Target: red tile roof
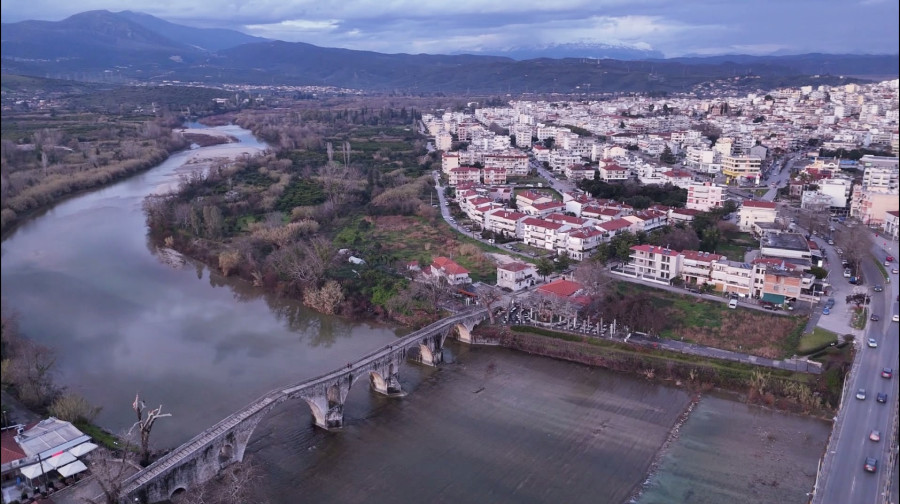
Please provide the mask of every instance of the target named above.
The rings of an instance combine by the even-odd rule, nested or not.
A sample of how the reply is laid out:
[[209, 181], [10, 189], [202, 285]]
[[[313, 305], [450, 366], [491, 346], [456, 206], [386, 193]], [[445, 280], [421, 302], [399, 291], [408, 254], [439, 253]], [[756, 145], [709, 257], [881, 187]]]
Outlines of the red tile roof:
[[718, 261], [727, 258], [724, 256], [712, 253], [697, 251], [689, 250], [685, 250], [681, 252], [685, 259], [706, 262]]
[[581, 284], [570, 280], [560, 279], [545, 285], [543, 285], [537, 289], [540, 292], [547, 294], [551, 294], [562, 297], [569, 297], [575, 294], [583, 288]]
[[530, 268], [535, 267], [521, 262], [513, 261], [513, 262], [506, 263], [497, 267], [501, 269], [514, 272], [523, 271]]
[[548, 229], [557, 230], [564, 226], [561, 224], [552, 222], [542, 219], [531, 217], [532, 218], [525, 219], [522, 224], [526, 225]]
[[775, 209], [777, 204], [773, 202], [762, 201], [748, 200], [743, 200], [743, 206], [748, 207], [754, 208], [758, 208]]

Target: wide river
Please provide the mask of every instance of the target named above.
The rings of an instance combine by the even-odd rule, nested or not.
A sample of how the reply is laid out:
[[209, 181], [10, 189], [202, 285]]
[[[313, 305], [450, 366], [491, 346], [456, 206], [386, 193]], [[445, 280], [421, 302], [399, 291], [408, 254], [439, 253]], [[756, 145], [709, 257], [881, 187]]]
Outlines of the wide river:
[[[18, 313], [21, 332], [57, 351], [56, 382], [103, 408], [96, 422], [113, 432], [122, 432], [132, 425], [134, 414], [130, 407], [136, 393], [173, 416], [156, 422], [151, 439], [156, 448], [174, 447], [271, 389], [326, 372], [396, 339], [404, 330], [320, 315], [295, 303], [269, 296], [241, 281], [224, 278], [199, 263], [164, 260], [148, 241], [141, 206], [145, 195], [173, 188], [180, 168], [195, 150], [176, 154], [152, 170], [109, 187], [70, 199], [24, 224], [2, 243], [2, 293], [5, 305]], [[448, 363], [437, 369], [405, 365], [400, 380], [409, 396], [391, 400], [369, 392], [361, 382], [351, 391], [345, 409], [345, 429], [336, 433], [314, 428], [306, 403], [284, 404], [259, 425], [246, 452], [263, 477], [259, 495], [272, 503], [310, 502], [621, 503], [645, 480], [648, 468], [691, 398], [681, 389], [579, 365], [524, 355], [498, 348], [472, 348], [451, 344], [446, 355]], [[648, 502], [689, 502], [717, 485], [707, 482], [695, 492], [693, 481], [720, 456], [739, 468], [723, 478], [737, 487], [729, 496], [744, 494], [740, 458], [762, 463], [764, 475], [747, 475], [747, 485], [766, 489], [766, 497], [793, 503], [809, 489], [828, 430], [825, 423], [763, 411], [730, 401], [703, 399], [685, 426], [691, 437], [678, 439], [644, 498]], [[261, 147], [247, 131], [232, 126], [219, 128], [250, 146]], [[783, 433], [785, 440], [802, 431], [804, 443], [784, 450], [771, 446]], [[681, 447], [695, 441], [703, 444], [705, 460], [689, 467], [696, 454]], [[742, 436], [764, 448], [742, 452], [729, 443]], [[780, 467], [800, 475], [777, 482], [768, 473]]]

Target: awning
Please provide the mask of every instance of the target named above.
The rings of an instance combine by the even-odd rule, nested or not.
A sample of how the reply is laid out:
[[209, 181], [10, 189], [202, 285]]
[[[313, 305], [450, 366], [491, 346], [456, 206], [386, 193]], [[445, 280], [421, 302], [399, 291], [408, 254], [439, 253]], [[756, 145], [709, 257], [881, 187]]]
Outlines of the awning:
[[86, 465], [80, 461], [77, 461], [61, 467], [56, 470], [64, 477], [68, 477], [83, 471], [87, 470]]
[[783, 304], [785, 300], [785, 296], [776, 294], [768, 293], [764, 293], [761, 300], [771, 302], [777, 304]]
[[73, 455], [67, 451], [61, 453], [58, 455], [48, 458], [45, 462], [54, 468], [58, 468], [65, 465], [75, 461], [78, 459]]
[[48, 462], [43, 462], [43, 463], [26, 466], [21, 468], [20, 471], [25, 477], [32, 480], [37, 478], [48, 472], [52, 471], [54, 468], [49, 466]]
[[67, 451], [76, 457], [80, 457], [92, 451], [99, 446], [91, 442], [87, 442], [77, 445]]

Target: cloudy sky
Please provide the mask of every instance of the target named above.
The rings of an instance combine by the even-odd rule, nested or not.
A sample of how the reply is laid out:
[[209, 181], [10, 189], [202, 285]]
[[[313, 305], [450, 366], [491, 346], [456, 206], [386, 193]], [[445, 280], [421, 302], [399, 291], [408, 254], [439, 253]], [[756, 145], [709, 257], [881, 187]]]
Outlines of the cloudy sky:
[[899, 41], [897, 0], [517, 0], [510, 2], [475, 0], [135, 0], [2, 0], [2, 21], [6, 23], [30, 19], [59, 20], [76, 13], [95, 9], [139, 11], [188, 26], [232, 28], [249, 34], [288, 41], [301, 41], [317, 45], [395, 53], [489, 53], [512, 48], [576, 42], [618, 44], [660, 51], [666, 56], [732, 54], [794, 54], [807, 52], [897, 54]]

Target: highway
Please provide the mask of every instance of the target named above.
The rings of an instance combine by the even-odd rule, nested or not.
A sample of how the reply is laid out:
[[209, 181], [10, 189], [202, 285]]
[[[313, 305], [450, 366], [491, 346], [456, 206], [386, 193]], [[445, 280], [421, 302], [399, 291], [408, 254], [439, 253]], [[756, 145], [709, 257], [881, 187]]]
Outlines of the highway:
[[[846, 387], [839, 420], [835, 425], [813, 503], [837, 503], [882, 504], [887, 502], [886, 492], [892, 475], [889, 466], [892, 451], [896, 457], [897, 447], [895, 423], [898, 412], [898, 370], [900, 363], [900, 323], [892, 321], [892, 315], [898, 313], [897, 295], [900, 290], [900, 280], [897, 275], [890, 274], [891, 282], [884, 285], [884, 292], [876, 293], [871, 290], [872, 285], [884, 282], [880, 271], [872, 261], [864, 261], [863, 269], [871, 297], [870, 312], [882, 316], [879, 322], [868, 321], [861, 341], [857, 342], [858, 357]], [[897, 242], [890, 246], [890, 252], [885, 252], [880, 243], [873, 247], [874, 257], [883, 261], [887, 253], [897, 257]], [[863, 466], [867, 457], [878, 458], [877, 472], [873, 474], [865, 471]], [[880, 442], [869, 441], [871, 430], [879, 430], [883, 436]], [[880, 374], [884, 367], [893, 368], [894, 376], [888, 380]], [[878, 403], [874, 398], [881, 392], [888, 393], [888, 403]], [[870, 348], [865, 342], [870, 336], [877, 341], [878, 348]], [[866, 399], [856, 399], [857, 389], [866, 389]], [[896, 261], [888, 269], [897, 265]]]

